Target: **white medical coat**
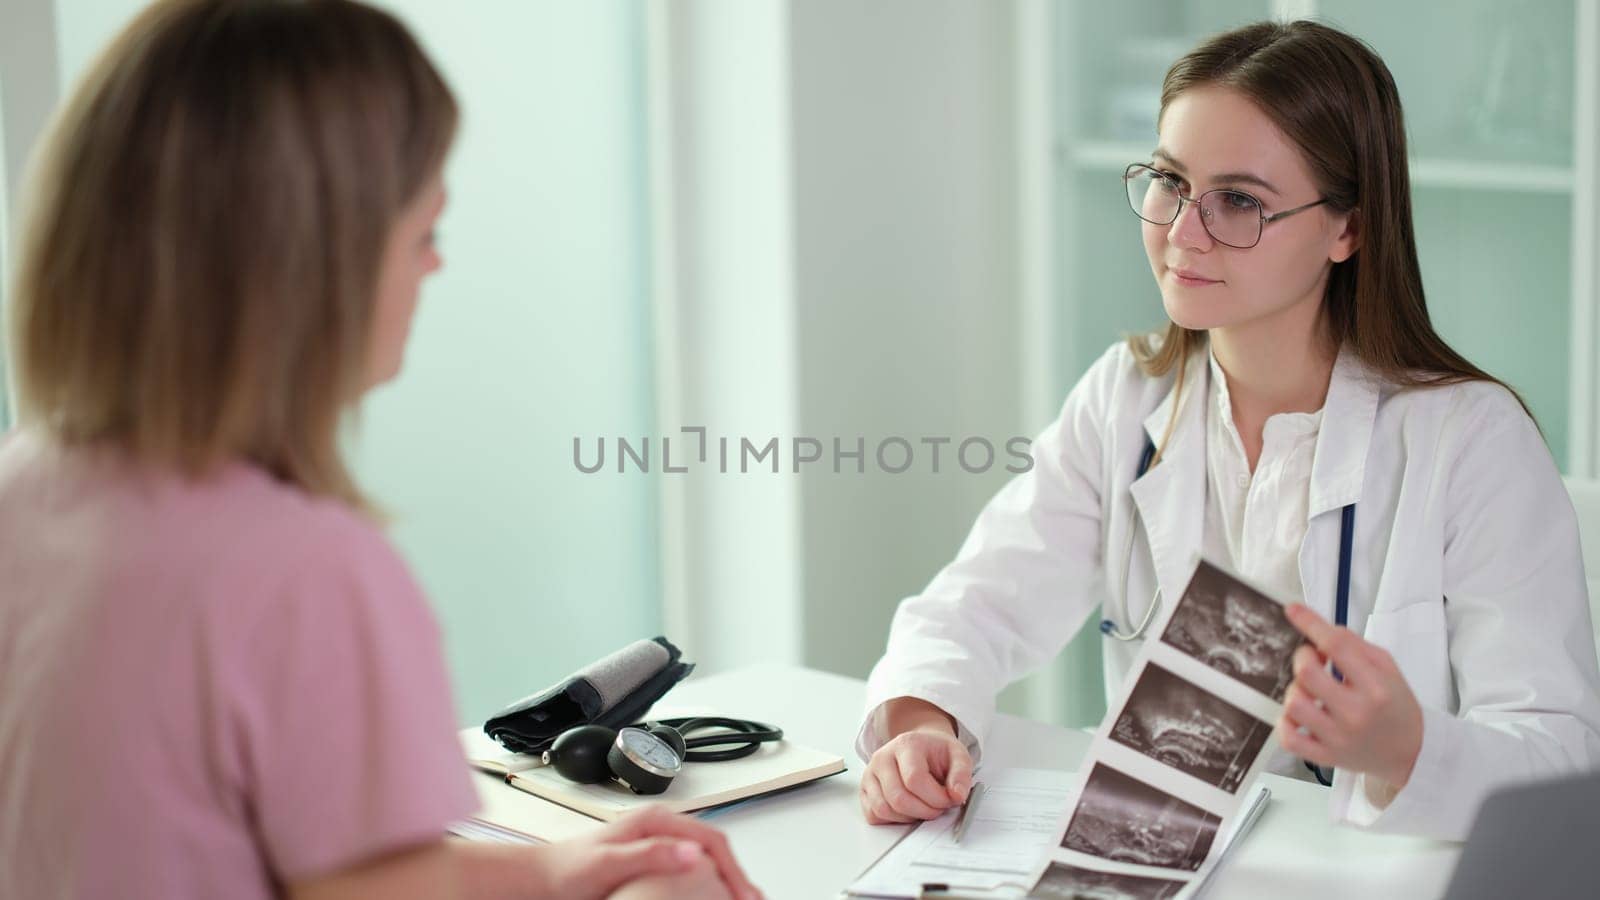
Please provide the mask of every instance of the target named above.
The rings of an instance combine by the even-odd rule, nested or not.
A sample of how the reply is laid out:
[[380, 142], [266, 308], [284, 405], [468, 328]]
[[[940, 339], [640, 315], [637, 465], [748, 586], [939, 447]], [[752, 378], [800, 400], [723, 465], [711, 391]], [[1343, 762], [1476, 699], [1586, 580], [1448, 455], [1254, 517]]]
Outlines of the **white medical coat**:
[[[1336, 771], [1329, 810], [1334, 819], [1383, 830], [1462, 840], [1485, 793], [1506, 782], [1600, 767], [1600, 682], [1575, 514], [1547, 446], [1512, 394], [1487, 381], [1426, 388], [1398, 388], [1371, 372], [1347, 348], [1337, 358], [1327, 394], [1309, 491], [1308, 530], [1298, 558], [1306, 604], [1333, 621], [1342, 507], [1356, 503], [1348, 626], [1391, 653], [1424, 711], [1423, 744], [1409, 782], [1381, 808], [1367, 798], [1363, 778]], [[864, 760], [885, 740], [876, 713], [883, 702], [902, 695], [922, 698], [952, 714], [974, 755], [980, 755], [999, 689], [1051, 660], [1123, 581], [1124, 555], [1136, 505], [1140, 523], [1124, 596], [1115, 599], [1119, 628], [1140, 620], [1158, 584], [1163, 598], [1180, 597], [1201, 547], [1206, 485], [1204, 404], [1209, 373], [1204, 352], [1190, 357], [1176, 428], [1159, 465], [1134, 481], [1146, 438], [1159, 443], [1172, 408], [1174, 378], [1143, 375], [1125, 344], [1117, 344], [1086, 373], [1033, 447], [1034, 467], [1007, 484], [984, 508], [955, 559], [895, 613], [886, 652], [869, 678], [867, 715], [856, 745]], [[1143, 643], [1107, 640], [1104, 644], [1107, 698], [1119, 699], [1124, 676]]]

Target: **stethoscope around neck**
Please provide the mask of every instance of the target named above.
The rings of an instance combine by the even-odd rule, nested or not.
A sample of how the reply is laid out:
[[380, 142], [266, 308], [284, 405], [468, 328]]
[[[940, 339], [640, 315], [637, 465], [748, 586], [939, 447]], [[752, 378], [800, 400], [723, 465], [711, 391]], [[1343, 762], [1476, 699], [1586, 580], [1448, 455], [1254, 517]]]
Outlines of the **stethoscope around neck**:
[[[1355, 503], [1342, 508], [1339, 562], [1336, 586], [1335, 624], [1343, 628], [1347, 624]], [[1139, 622], [1132, 630], [1124, 631], [1118, 627], [1109, 610], [1100, 624], [1101, 633], [1116, 640], [1126, 642], [1142, 638], [1154, 620], [1161, 603], [1161, 591], [1158, 583], [1153, 593], [1149, 604]], [[1135, 536], [1138, 529], [1139, 514], [1135, 504], [1126, 544], [1122, 572], [1121, 591], [1113, 594], [1108, 603], [1120, 598], [1122, 619], [1129, 621], [1128, 590]], [[1147, 436], [1135, 478], [1142, 478], [1149, 470], [1156, 451], [1153, 441]], [[1307, 765], [1323, 785], [1331, 785], [1331, 775], [1325, 775], [1321, 769], [1308, 762]], [[1335, 667], [1333, 674], [1342, 681], [1342, 677]]]

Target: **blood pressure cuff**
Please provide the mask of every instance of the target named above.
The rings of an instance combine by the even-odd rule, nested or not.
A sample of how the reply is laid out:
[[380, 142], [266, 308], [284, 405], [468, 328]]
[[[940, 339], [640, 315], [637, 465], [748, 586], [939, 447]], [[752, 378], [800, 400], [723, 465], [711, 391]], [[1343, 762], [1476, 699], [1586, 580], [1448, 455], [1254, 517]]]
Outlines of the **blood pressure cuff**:
[[681, 661], [681, 651], [663, 636], [648, 640], [639, 640], [593, 663], [555, 685], [512, 704], [487, 720], [483, 726], [486, 734], [510, 751], [533, 754], [545, 752], [566, 729], [596, 723], [616, 730], [639, 721], [649, 708], [695, 668], [692, 663]]

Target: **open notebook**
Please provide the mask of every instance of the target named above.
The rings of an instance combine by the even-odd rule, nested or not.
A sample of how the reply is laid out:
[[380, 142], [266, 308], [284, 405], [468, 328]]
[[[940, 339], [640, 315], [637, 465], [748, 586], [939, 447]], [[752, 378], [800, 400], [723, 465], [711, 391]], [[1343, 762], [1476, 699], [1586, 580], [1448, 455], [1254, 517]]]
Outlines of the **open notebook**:
[[641, 797], [614, 783], [587, 785], [572, 783], [550, 769], [536, 764], [534, 757], [509, 753], [477, 728], [468, 728], [459, 733], [468, 761], [477, 769], [500, 776], [510, 785], [593, 818], [609, 821], [643, 805], [658, 805], [675, 812], [694, 812], [784, 790], [842, 772], [847, 768], [842, 757], [786, 741], [763, 744], [757, 752], [743, 759], [711, 763], [687, 763], [664, 794]]

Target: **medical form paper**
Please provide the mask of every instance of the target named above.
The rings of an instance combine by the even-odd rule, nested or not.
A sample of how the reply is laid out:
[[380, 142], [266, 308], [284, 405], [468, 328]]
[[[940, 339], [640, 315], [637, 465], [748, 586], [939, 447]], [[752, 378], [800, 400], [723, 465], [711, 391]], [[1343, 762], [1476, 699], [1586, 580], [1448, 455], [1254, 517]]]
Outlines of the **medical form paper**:
[[[962, 842], [955, 844], [951, 837], [958, 809], [919, 826], [894, 847], [846, 891], [850, 897], [919, 898], [925, 885], [942, 884], [949, 890], [928, 896], [952, 898], [1008, 898], [1012, 900], [1053, 897], [1142, 900], [1145, 894], [1128, 888], [1139, 880], [1114, 874], [1067, 877], [1049, 858], [1062, 837], [1066, 822], [1064, 811], [1071, 808], [1081, 785], [1077, 774], [1053, 770], [1015, 769], [982, 775], [991, 792]], [[1248, 830], [1267, 803], [1271, 791], [1258, 784], [1221, 836], [1219, 856], [1189, 884], [1190, 896], [1196, 896], [1239, 836]]]
[[960, 807], [954, 808], [914, 829], [847, 889], [851, 896], [891, 898], [919, 898], [924, 885], [948, 884], [957, 895], [1023, 897], [1038, 878], [1062, 835], [1077, 776], [1066, 771], [1017, 768], [993, 771], [981, 770], [974, 779], [985, 784], [987, 792], [960, 844], [951, 837]]

